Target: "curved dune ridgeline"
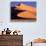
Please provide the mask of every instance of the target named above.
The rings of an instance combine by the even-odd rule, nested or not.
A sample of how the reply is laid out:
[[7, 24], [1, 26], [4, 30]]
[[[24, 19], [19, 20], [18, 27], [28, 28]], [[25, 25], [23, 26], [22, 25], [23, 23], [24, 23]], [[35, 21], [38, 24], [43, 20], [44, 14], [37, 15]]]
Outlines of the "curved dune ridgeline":
[[30, 18], [28, 19], [32, 18], [36, 18], [36, 8], [31, 6], [29, 6], [25, 4], [19, 4], [21, 5], [17, 5], [16, 8], [18, 10], [24, 10], [24, 12], [21, 12], [16, 15], [19, 17], [26, 18]]
[[24, 12], [22, 12], [16, 15], [19, 17], [28, 18], [36, 18], [36, 16], [30, 12], [26, 11]]
[[24, 10], [29, 11], [33, 13], [36, 13], [36, 8], [35, 7], [29, 6], [25, 4], [20, 4], [20, 6], [16, 6], [16, 9], [20, 10]]

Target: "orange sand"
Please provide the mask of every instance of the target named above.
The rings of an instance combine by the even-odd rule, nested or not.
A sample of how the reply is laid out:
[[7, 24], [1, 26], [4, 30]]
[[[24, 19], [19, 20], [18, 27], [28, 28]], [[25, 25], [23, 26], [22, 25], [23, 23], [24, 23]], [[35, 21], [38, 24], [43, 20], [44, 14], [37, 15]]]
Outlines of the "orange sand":
[[16, 6], [17, 9], [20, 10], [24, 10], [29, 11], [33, 13], [36, 13], [36, 8], [35, 8], [31, 6], [29, 6], [25, 4], [21, 4], [20, 6]]
[[33, 13], [26, 11], [24, 12], [22, 12], [17, 15], [18, 17], [29, 18], [36, 18], [36, 17]]

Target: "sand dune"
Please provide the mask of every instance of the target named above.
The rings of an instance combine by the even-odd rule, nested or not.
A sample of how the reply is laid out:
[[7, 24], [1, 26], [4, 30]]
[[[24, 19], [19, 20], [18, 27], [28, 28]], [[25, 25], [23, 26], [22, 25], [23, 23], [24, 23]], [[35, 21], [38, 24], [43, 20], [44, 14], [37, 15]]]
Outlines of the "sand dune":
[[36, 18], [36, 16], [30, 12], [26, 11], [24, 12], [22, 12], [16, 15], [19, 17], [26, 18]]
[[33, 6], [29, 6], [25, 4], [21, 4], [18, 6], [16, 6], [16, 9], [20, 10], [24, 10], [32, 12], [32, 13], [36, 13], [36, 8], [32, 7]]
[[21, 4], [15, 7], [17, 8], [15, 9], [20, 10], [24, 10], [24, 12], [21, 12], [17, 14], [18, 17], [27, 18], [36, 18], [36, 8], [35, 8], [31, 6], [29, 6], [25, 4]]

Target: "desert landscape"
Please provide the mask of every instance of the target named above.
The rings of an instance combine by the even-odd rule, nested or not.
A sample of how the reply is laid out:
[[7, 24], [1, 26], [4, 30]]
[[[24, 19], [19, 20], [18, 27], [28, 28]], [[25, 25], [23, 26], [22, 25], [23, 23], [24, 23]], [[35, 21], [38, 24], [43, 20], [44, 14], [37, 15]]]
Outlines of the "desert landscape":
[[36, 8], [32, 6], [26, 5], [28, 4], [19, 3], [19, 4], [13, 7], [11, 7], [11, 19], [22, 19], [25, 20], [23, 19], [28, 20], [36, 20]]

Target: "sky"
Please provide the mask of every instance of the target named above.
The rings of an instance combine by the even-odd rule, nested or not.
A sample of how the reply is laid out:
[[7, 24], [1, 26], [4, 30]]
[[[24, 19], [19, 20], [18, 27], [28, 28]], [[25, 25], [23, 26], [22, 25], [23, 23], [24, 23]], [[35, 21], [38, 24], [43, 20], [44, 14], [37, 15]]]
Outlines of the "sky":
[[21, 4], [21, 3], [26, 4], [30, 6], [36, 7], [36, 1], [28, 2], [13, 2], [15, 1], [11, 2], [11, 7], [15, 7], [16, 5]]
[[[11, 31], [12, 30], [13, 31], [13, 30], [16, 30], [16, 29], [21, 30], [23, 32], [23, 44], [25, 45], [27, 42], [32, 41], [34, 39], [39, 37], [41, 37], [41, 38], [46, 38], [46, 7], [45, 4], [46, 4], [46, 0], [37, 0], [37, 1], [36, 0], [33, 0], [37, 2], [37, 21], [36, 22], [12, 22], [10, 21], [10, 2], [14, 0], [5, 0], [5, 1], [3, 0], [0, 1], [0, 31], [3, 30], [5, 28], [9, 27]], [[15, 0], [14, 1], [15, 1]], [[19, 1], [19, 0], [18, 0]], [[25, 1], [25, 0], [24, 1]], [[31, 0], [30, 1], [31, 1]]]

